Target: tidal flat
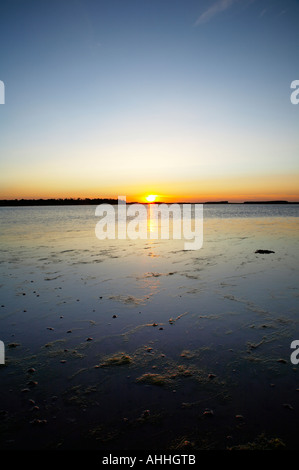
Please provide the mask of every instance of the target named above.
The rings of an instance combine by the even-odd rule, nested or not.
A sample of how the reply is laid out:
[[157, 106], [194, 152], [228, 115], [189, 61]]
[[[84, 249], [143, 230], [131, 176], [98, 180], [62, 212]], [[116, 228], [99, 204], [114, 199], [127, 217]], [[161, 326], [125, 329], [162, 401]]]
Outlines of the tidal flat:
[[232, 205], [227, 207], [210, 205], [204, 212], [204, 241], [201, 250], [185, 251], [183, 240], [98, 240], [95, 235], [96, 219], [93, 206], [1, 208], [1, 259], [0, 339], [5, 343], [5, 365], [0, 366], [1, 401], [0, 408], [0, 449], [44, 449], [155, 450], [180, 449], [211, 450], [216, 449], [297, 448], [299, 408], [299, 366], [291, 363], [291, 342], [299, 339], [298, 321], [299, 207]]

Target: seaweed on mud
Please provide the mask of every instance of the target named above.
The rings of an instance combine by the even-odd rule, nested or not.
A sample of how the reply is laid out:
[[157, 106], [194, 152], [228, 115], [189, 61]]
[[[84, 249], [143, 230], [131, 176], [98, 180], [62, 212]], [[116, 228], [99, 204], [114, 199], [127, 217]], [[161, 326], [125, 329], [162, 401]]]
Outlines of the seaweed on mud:
[[86, 437], [84, 438], [90, 439], [94, 439], [98, 442], [105, 443], [112, 441], [120, 436], [121, 432], [120, 428], [116, 429], [107, 430], [106, 426], [99, 425], [89, 430]]
[[67, 342], [66, 341], [66, 339], [57, 339], [57, 340], [50, 342], [46, 343], [43, 347], [44, 348], [51, 348], [57, 345], [58, 344]]
[[252, 349], [253, 350], [256, 349], [264, 343], [265, 343], [265, 339], [267, 338], [263, 337], [261, 341], [258, 343], [254, 343], [248, 342], [247, 345], [248, 347], [247, 352], [250, 353]]
[[249, 442], [245, 444], [242, 444], [234, 446], [228, 448], [228, 450], [282, 450], [286, 447], [283, 441], [279, 438], [278, 437], [274, 438], [268, 438], [263, 434], [262, 434], [256, 438], [253, 442]]
[[80, 374], [89, 370], [88, 368], [82, 368], [78, 370], [69, 377], [68, 376], [68, 380], [71, 380]]
[[76, 349], [68, 350], [58, 349], [56, 349], [52, 351], [49, 351], [48, 356], [51, 357], [66, 357], [64, 356], [80, 359], [86, 357], [81, 353], [79, 353]]
[[181, 352], [180, 357], [186, 360], [196, 359], [197, 361], [200, 357], [201, 358], [207, 353], [209, 354], [211, 351], [211, 347], [209, 346], [203, 346], [197, 349], [193, 350], [191, 350], [185, 349]]
[[138, 383], [144, 383], [149, 385], [164, 386], [169, 385], [171, 382], [170, 377], [166, 376], [168, 375], [149, 373], [145, 373], [136, 379], [137, 384]]
[[206, 402], [217, 399], [219, 404], [225, 404], [230, 401], [231, 401], [231, 396], [229, 395], [224, 391], [220, 391], [220, 392], [209, 396], [209, 397], [193, 402], [182, 402], [181, 406], [183, 410], [184, 409], [188, 409], [202, 407]]
[[144, 304], [146, 298], [138, 298], [131, 295], [112, 295], [108, 297], [110, 298], [108, 299], [116, 301], [126, 304], [131, 305], [135, 305], [135, 306], [139, 305]]
[[173, 324], [181, 318], [189, 313], [188, 311], [185, 312], [179, 315], [175, 318], [170, 318], [169, 321], [170, 324]]
[[120, 352], [107, 357], [105, 358], [103, 362], [99, 364], [99, 367], [105, 367], [118, 366], [127, 365], [132, 363], [132, 359], [129, 355], [122, 352]]
[[176, 384], [182, 378], [191, 378], [198, 382], [203, 384], [209, 382], [208, 375], [203, 371], [195, 366], [188, 367], [174, 363], [170, 363], [172, 364], [167, 364], [167, 366], [164, 370], [160, 372], [154, 373], [147, 372], [141, 375], [136, 379], [136, 383], [143, 383], [149, 385], [154, 385], [167, 387], [175, 382]]
[[98, 391], [96, 386], [89, 386], [85, 388], [84, 389], [82, 385], [78, 385], [66, 390], [63, 394], [63, 399], [66, 404], [71, 405], [76, 405], [85, 408], [86, 406], [94, 404], [94, 400], [90, 399], [90, 395]]
[[187, 435], [186, 436], [182, 436], [176, 439], [170, 443], [169, 449], [172, 450], [186, 451], [203, 450], [212, 450], [217, 448], [217, 445], [213, 437], [212, 433], [206, 433], [204, 434], [200, 433], [200, 435], [195, 435], [191, 437]]
[[138, 428], [141, 426], [149, 424], [152, 426], [155, 425], [159, 425], [161, 421], [166, 414], [162, 412], [155, 412], [153, 413], [149, 410], [144, 410], [139, 416], [132, 419], [124, 418], [122, 420], [122, 425], [116, 427], [110, 423], [111, 425], [107, 427], [107, 425], [99, 425], [89, 429], [87, 433], [83, 438], [88, 441], [92, 441], [94, 440], [98, 443], [108, 443], [115, 440], [119, 438], [130, 430]]
[[187, 350], [183, 350], [180, 355], [180, 357], [187, 359], [191, 359], [195, 357], [195, 353], [193, 351]]
[[[144, 328], [152, 327], [153, 325], [153, 323], [144, 323], [146, 324], [142, 324], [138, 325], [131, 329], [125, 332], [120, 334], [126, 342], [129, 340], [130, 335], [132, 335], [141, 330]], [[158, 324], [161, 325], [163, 325], [163, 323]], [[157, 323], [156, 326], [158, 326]]]

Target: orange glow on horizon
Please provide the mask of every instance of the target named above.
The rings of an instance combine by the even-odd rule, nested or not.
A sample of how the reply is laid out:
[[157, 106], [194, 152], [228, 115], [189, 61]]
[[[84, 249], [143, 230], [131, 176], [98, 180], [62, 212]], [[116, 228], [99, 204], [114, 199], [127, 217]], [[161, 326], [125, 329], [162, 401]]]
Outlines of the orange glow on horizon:
[[298, 185], [299, 177], [298, 172], [291, 174], [247, 175], [233, 176], [225, 178], [199, 178], [180, 180], [175, 179], [170, 181], [162, 177], [154, 183], [146, 178], [139, 181], [134, 178], [127, 178], [125, 182], [116, 180], [99, 183], [89, 178], [83, 178], [79, 180], [65, 179], [64, 175], [54, 178], [48, 176], [43, 179], [37, 177], [37, 175], [22, 179], [16, 178], [8, 184], [2, 184], [0, 192], [0, 199], [41, 199], [78, 198], [85, 199], [106, 198], [117, 199], [119, 195], [125, 195], [128, 203], [139, 202], [146, 203], [158, 201], [164, 203], [185, 202], [196, 203], [215, 201], [226, 201], [233, 202], [256, 201], [285, 200], [292, 202], [299, 201], [299, 189]]

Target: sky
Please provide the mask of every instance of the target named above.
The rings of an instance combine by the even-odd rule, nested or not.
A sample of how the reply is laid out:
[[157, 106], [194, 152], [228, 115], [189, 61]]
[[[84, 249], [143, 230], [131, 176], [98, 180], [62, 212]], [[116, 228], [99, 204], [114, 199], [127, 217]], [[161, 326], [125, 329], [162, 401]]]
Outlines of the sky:
[[147, 194], [156, 194], [163, 202], [183, 201], [228, 200], [232, 201], [285, 199], [299, 202], [299, 106], [291, 102], [291, 82], [299, 79], [299, 0], [21, 0], [2, 0], [0, 4], [0, 80], [5, 84], [5, 104], [0, 104], [0, 199], [67, 197], [115, 197], [126, 194], [128, 201], [142, 201]]

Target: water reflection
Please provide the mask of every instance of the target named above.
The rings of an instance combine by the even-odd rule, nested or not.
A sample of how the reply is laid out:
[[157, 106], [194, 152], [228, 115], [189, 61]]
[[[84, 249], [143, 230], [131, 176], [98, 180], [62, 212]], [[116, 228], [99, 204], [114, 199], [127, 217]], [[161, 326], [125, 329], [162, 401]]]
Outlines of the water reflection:
[[[239, 217], [237, 208], [221, 208], [226, 217], [208, 217], [204, 219], [204, 246], [198, 251], [184, 251], [182, 240], [129, 239], [99, 240], [95, 237], [94, 207], [72, 208], [30, 208], [25, 211], [13, 210], [2, 219], [1, 258], [2, 279], [1, 292], [1, 341], [17, 345], [7, 349], [7, 366], [0, 369], [2, 389], [1, 403], [2, 415], [1, 427], [6, 438], [0, 444], [17, 448], [23, 445], [47, 448], [52, 445], [75, 448], [88, 442], [89, 447], [122, 449], [131, 447], [168, 448], [183, 436], [191, 442], [198, 428], [205, 438], [210, 434], [217, 445], [226, 442], [226, 436], [233, 435], [236, 443], [251, 441], [266, 429], [270, 436], [283, 436], [287, 443], [296, 432], [297, 377], [292, 367], [287, 365], [291, 341], [295, 339], [298, 312], [299, 218], [290, 216], [286, 210], [286, 217]], [[151, 206], [147, 206], [146, 226], [148, 234], [154, 234], [160, 224], [151, 214]], [[35, 419], [49, 420], [42, 432], [30, 423]], [[214, 419], [201, 419], [207, 406], [214, 411]], [[24, 396], [36, 402], [37, 410], [25, 405]], [[269, 249], [275, 252], [269, 255], [256, 255], [256, 249]], [[283, 409], [282, 403], [291, 403], [294, 420], [290, 421], [289, 409]], [[241, 414], [245, 417], [246, 427], [236, 423], [235, 416]], [[139, 420], [143, 410], [150, 410], [149, 420]], [[36, 383], [28, 374], [34, 368]], [[235, 210], [234, 217], [227, 217]]]

